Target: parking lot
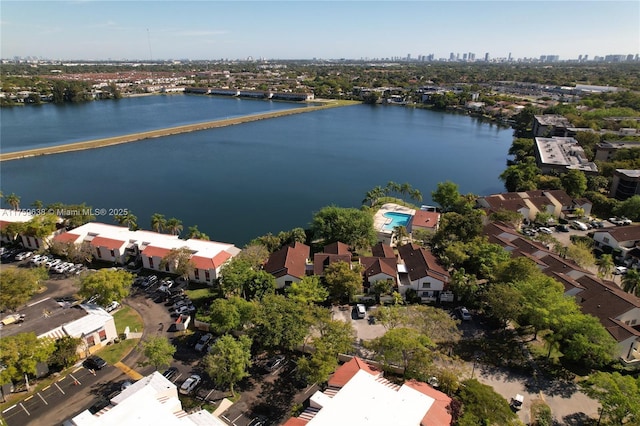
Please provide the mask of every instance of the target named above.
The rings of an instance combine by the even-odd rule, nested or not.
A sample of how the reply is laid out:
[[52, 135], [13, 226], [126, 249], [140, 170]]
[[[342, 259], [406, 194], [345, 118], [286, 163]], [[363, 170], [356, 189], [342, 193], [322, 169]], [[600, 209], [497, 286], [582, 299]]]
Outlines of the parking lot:
[[51, 384], [40, 391], [4, 410], [2, 416], [9, 426], [17, 426], [58, 424], [78, 413], [93, 406], [103, 396], [105, 397], [117, 390], [122, 382], [127, 378], [121, 371], [111, 365], [99, 371], [92, 372], [83, 367], [79, 367], [68, 374], [61, 377]]

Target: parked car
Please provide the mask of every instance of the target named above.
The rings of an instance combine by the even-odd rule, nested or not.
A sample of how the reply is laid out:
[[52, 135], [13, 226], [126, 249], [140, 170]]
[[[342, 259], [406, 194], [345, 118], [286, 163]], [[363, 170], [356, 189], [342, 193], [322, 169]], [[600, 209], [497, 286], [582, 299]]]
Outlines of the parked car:
[[15, 260], [20, 261], [24, 260], [30, 257], [33, 253], [30, 251], [26, 251], [20, 253], [15, 256]]
[[206, 333], [208, 334], [203, 335], [195, 346], [195, 350], [201, 352], [203, 351], [206, 346], [213, 337], [214, 336], [210, 333]]
[[133, 382], [128, 380], [125, 380], [121, 385], [121, 391], [123, 391], [132, 385], [133, 385]]
[[170, 316], [173, 317], [177, 317], [183, 314], [192, 314], [196, 309], [194, 305], [184, 305], [172, 312]]
[[193, 374], [183, 382], [179, 390], [180, 393], [183, 394], [187, 395], [194, 391], [195, 388], [199, 385], [201, 381], [201, 377], [199, 375]]
[[628, 269], [627, 267], [623, 266], [616, 266], [614, 269], [613, 273], [616, 275], [623, 275], [627, 273]]
[[87, 368], [94, 370], [100, 370], [105, 367], [107, 366], [107, 362], [103, 359], [98, 356], [91, 356], [84, 361], [83, 364], [84, 367]]
[[169, 367], [163, 374], [163, 375], [167, 380], [171, 380], [178, 372], [178, 369], [175, 367]]
[[112, 301], [110, 304], [105, 307], [105, 309], [107, 312], [111, 312], [119, 308], [120, 307], [120, 303], [116, 301]]
[[463, 321], [468, 321], [472, 319], [471, 315], [466, 307], [462, 306], [464, 307], [457, 307], [454, 311], [456, 315], [459, 319]]
[[596, 220], [592, 220], [590, 223], [593, 227], [594, 228], [604, 228], [604, 222]]
[[553, 234], [553, 230], [547, 227], [542, 227], [538, 228], [538, 231], [542, 233], [549, 234]]
[[276, 370], [285, 363], [286, 357], [283, 355], [277, 355], [270, 359], [265, 365], [266, 370], [270, 372], [272, 372]]
[[583, 231], [587, 231], [589, 229], [587, 225], [585, 223], [575, 220], [571, 222], [571, 227], [577, 230]]
[[524, 400], [524, 396], [520, 394], [516, 394], [511, 400], [510, 405], [514, 410], [520, 410], [522, 407]]
[[356, 312], [357, 318], [362, 319], [364, 319], [366, 315], [366, 308], [364, 304], [357, 304], [356, 307]]

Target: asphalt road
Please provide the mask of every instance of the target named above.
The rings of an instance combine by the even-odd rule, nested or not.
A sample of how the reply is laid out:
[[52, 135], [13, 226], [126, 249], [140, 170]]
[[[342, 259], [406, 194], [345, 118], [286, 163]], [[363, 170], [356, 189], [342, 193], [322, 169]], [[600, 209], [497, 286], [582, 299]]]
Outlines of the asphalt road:
[[9, 426], [48, 426], [60, 423], [91, 407], [101, 396], [105, 397], [117, 390], [122, 382], [127, 378], [121, 371], [112, 366], [108, 366], [103, 369], [93, 373], [83, 367], [79, 367], [67, 375], [61, 377], [51, 385], [37, 393], [5, 410], [2, 415]]

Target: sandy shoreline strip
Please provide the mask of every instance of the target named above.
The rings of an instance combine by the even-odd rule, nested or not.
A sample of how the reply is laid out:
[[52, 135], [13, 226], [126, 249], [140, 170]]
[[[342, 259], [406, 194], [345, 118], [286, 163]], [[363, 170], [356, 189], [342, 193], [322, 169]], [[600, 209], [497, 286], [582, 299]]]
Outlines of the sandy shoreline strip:
[[59, 145], [5, 153], [0, 153], [0, 162], [31, 157], [92, 149], [149, 139], [208, 129], [223, 127], [244, 123], [302, 113], [311, 112], [324, 109], [358, 104], [361, 102], [349, 101], [327, 101], [321, 105], [287, 110], [254, 114], [235, 118], [223, 119], [200, 123], [172, 127], [150, 131], [136, 133], [125, 135]]

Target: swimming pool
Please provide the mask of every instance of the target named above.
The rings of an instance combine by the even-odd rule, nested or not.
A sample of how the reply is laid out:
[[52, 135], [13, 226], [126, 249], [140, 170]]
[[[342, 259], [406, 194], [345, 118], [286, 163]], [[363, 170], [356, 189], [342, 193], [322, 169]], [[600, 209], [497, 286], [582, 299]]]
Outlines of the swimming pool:
[[386, 218], [391, 219], [391, 222], [384, 225], [382, 229], [386, 231], [393, 231], [394, 227], [399, 226], [407, 226], [412, 215], [404, 213], [388, 212], [382, 215]]

